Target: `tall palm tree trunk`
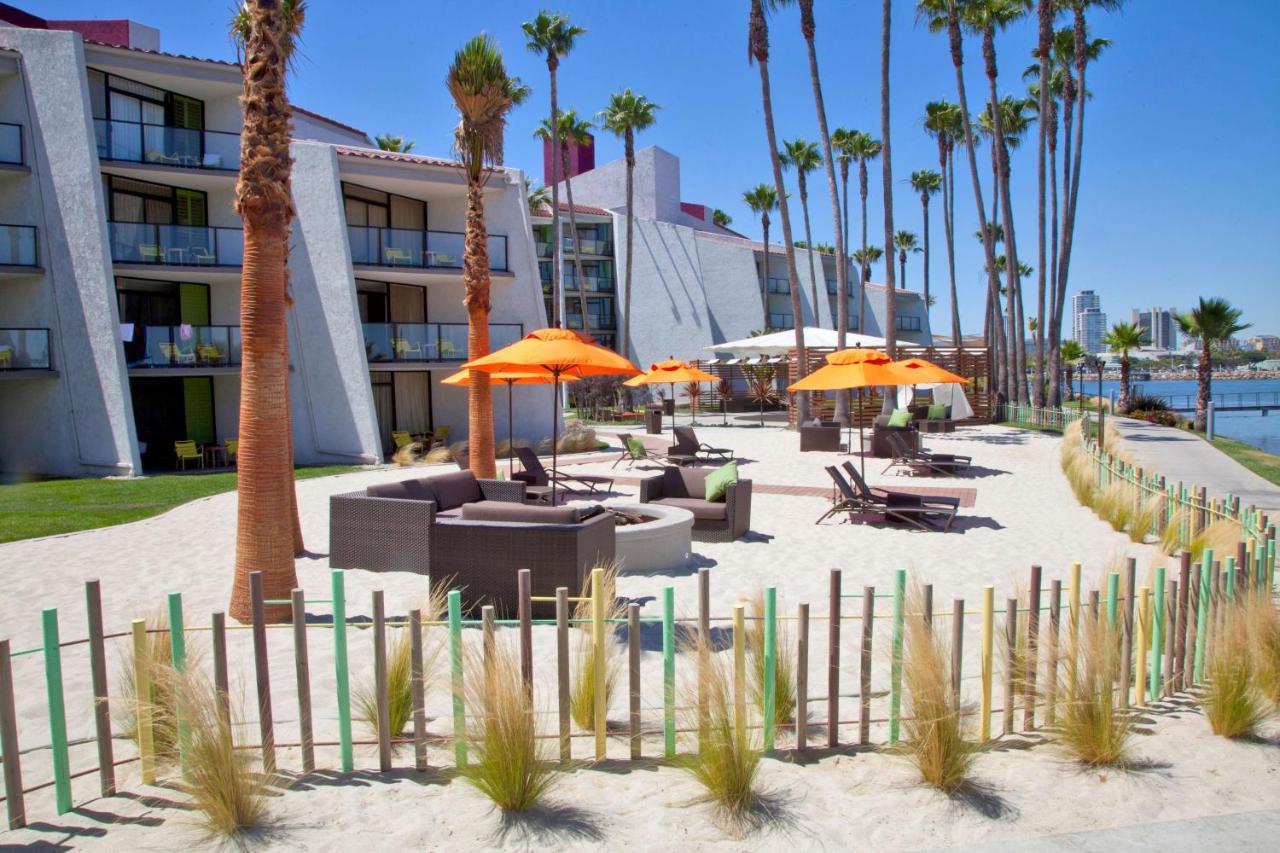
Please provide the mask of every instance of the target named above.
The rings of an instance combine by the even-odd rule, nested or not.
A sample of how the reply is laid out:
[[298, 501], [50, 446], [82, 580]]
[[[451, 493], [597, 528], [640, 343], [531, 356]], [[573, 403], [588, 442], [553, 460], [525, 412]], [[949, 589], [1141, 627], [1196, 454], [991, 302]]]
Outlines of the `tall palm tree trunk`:
[[955, 199], [954, 184], [954, 163], [951, 154], [953, 142], [949, 142], [941, 158], [943, 179], [943, 212], [949, 280], [949, 289], [951, 304], [951, 320], [953, 345], [958, 348], [963, 348], [963, 342], [958, 301], [954, 244], [954, 203]]
[[[886, 262], [886, 296], [884, 337], [886, 341], [886, 352], [892, 358], [896, 358], [896, 308], [897, 296], [890, 253], [894, 243], [893, 196], [891, 154], [890, 95], [891, 0], [882, 0], [881, 74], [881, 123], [882, 145], [881, 158]], [[885, 395], [885, 412], [892, 409], [891, 395]]]
[[[463, 265], [464, 302], [468, 315], [468, 361], [479, 358], [490, 353], [489, 324], [491, 288], [484, 208], [483, 183], [479, 177], [468, 176]], [[486, 375], [478, 371], [472, 371], [469, 378], [469, 468], [480, 478], [496, 478], [496, 468], [491, 385]]]
[[625, 260], [624, 305], [622, 355], [627, 358], [631, 358], [631, 348], [630, 329], [631, 323], [633, 252], [634, 238], [634, 169], [635, 165], [634, 136], [633, 130], [629, 126], [624, 133], [624, 146], [626, 165], [625, 189], [627, 202], [626, 221], [626, 256]]
[[1125, 414], [1129, 411], [1130, 389], [1130, 359], [1128, 351], [1126, 349], [1122, 354], [1120, 366], [1120, 393], [1117, 405], [1119, 413]]
[[[867, 254], [868, 247], [867, 222], [868, 177], [865, 158], [859, 157], [859, 184], [861, 207], [861, 236], [860, 289], [859, 316], [858, 329], [860, 333], [865, 331], [865, 320], [867, 303], [866, 286], [869, 279], [869, 260]], [[885, 251], [891, 251], [891, 244], [886, 244]]]
[[763, 319], [763, 328], [766, 330], [770, 328], [769, 295], [770, 248], [769, 239], [769, 219], [766, 211], [762, 215], [763, 260], [763, 282], [761, 288], [761, 292]]
[[[1063, 76], [1062, 132], [1062, 149], [1063, 153], [1061, 194], [1057, 198], [1054, 215], [1060, 216], [1059, 229], [1055, 229], [1057, 252], [1056, 264], [1054, 264], [1055, 296], [1057, 312], [1055, 330], [1061, 339], [1061, 328], [1065, 318], [1067, 282], [1063, 274], [1062, 263], [1066, 225], [1065, 221], [1067, 201], [1070, 197], [1072, 141], [1075, 105], [1074, 97], [1075, 83], [1069, 65], [1065, 64], [1061, 68]], [[1055, 183], [1055, 194], [1058, 189]]]
[[[1063, 312], [1065, 305], [1058, 302], [1058, 194], [1056, 158], [1057, 134], [1056, 100], [1050, 98], [1047, 141], [1049, 168], [1047, 179], [1050, 192], [1050, 211], [1049, 304], [1050, 316], [1048, 332], [1048, 355], [1050, 379], [1049, 406], [1060, 406], [1063, 398], [1060, 377], [1062, 366], [1061, 352]], [[1071, 399], [1070, 379], [1068, 374], [1067, 398]]]
[[561, 155], [562, 173], [565, 184], [567, 202], [569, 209], [570, 224], [573, 237], [575, 275], [578, 289], [580, 311], [582, 318], [584, 334], [589, 332], [588, 311], [588, 306], [586, 294], [586, 283], [583, 275], [581, 255], [581, 247], [576, 222], [576, 213], [574, 207], [572, 192], [572, 183], [569, 173], [569, 158], [568, 145], [564, 144], [561, 149]]
[[849, 193], [848, 178], [848, 162], [840, 162], [841, 181], [843, 186], [842, 211], [842, 235], [845, 246], [849, 247], [849, 218], [848, 207]]
[[926, 311], [928, 313], [930, 302], [930, 247], [929, 224], [929, 198], [927, 194], [922, 194], [923, 236], [923, 289]]
[[1208, 405], [1210, 400], [1212, 375], [1211, 368], [1211, 342], [1208, 336], [1204, 336], [1202, 340], [1202, 346], [1197, 369], [1197, 400], [1194, 421], [1194, 426], [1197, 431], [1203, 432], [1207, 431], [1207, 421]]
[[1049, 56], [1052, 38], [1052, 26], [1055, 7], [1053, 0], [1038, 0], [1037, 12], [1038, 32], [1039, 76], [1037, 146], [1037, 237], [1038, 247], [1037, 284], [1037, 328], [1035, 338], [1036, 367], [1032, 401], [1035, 406], [1045, 406], [1045, 356], [1047, 264], [1046, 217], [1046, 171], [1049, 104], [1051, 100], [1050, 85]]
[[[562, 323], [563, 278], [562, 248], [563, 244], [559, 204], [559, 181], [554, 180], [554, 174], [551, 182], [552, 208], [552, 260], [553, 268], [551, 325], [558, 328]], [[558, 62], [553, 52], [548, 58], [550, 85], [552, 163], [555, 163], [556, 154], [559, 150], [559, 121], [557, 75], [556, 70]]]
[[1010, 390], [1010, 397], [1021, 403], [1027, 403], [1027, 393], [1024, 363], [1025, 334], [1018, 326], [1019, 316], [1017, 305], [1021, 279], [1020, 275], [1010, 192], [1008, 151], [1004, 141], [1003, 125], [997, 85], [997, 68], [993, 28], [988, 26], [983, 35], [982, 48], [988, 83], [993, 132], [993, 152], [996, 162], [996, 179], [999, 184], [1006, 256], [1006, 306], [1008, 329], [1006, 358], [1011, 382], [1016, 383]]
[[[807, 182], [804, 174], [799, 174], [798, 182], [802, 211], [811, 287], [811, 304], [814, 317], [814, 325], [818, 325], [818, 294], [814, 256], [807, 202]], [[802, 317], [797, 316], [795, 320], [797, 325], [804, 325]]]

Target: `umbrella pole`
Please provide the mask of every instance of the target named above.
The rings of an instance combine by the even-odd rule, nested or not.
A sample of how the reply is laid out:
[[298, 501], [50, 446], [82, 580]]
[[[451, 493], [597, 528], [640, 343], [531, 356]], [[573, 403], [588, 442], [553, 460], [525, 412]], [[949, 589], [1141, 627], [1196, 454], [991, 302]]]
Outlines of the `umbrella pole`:
[[674, 383], [670, 383], [671, 395], [673, 406], [672, 423], [671, 421], [672, 429], [672, 437], [673, 445], [675, 442], [675, 432], [674, 432], [676, 424], [676, 399], [674, 389]]
[[556, 506], [556, 475], [558, 459], [557, 449], [558, 445], [558, 414], [555, 407], [559, 405], [560, 394], [559, 369], [553, 369], [553, 382], [554, 386], [553, 403], [552, 441], [553, 465], [550, 477], [551, 493], [551, 506]]
[[513, 464], [513, 392], [514, 380], [507, 380], [506, 382], [508, 389], [508, 430], [509, 434], [508, 445], [508, 461], [509, 465], [508, 478], [512, 480], [514, 471]]
[[858, 422], [859, 420], [860, 452], [859, 450], [861, 474], [865, 482], [865, 447], [863, 417], [863, 391], [860, 387], [859, 393]]

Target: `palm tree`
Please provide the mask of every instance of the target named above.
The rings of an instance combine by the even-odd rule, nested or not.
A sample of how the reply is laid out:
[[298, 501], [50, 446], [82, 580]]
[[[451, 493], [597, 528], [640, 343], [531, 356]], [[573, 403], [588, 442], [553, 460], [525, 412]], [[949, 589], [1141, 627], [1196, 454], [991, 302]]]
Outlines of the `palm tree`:
[[534, 138], [546, 142], [559, 138], [559, 153], [561, 172], [565, 186], [573, 244], [575, 275], [579, 300], [579, 306], [584, 332], [588, 331], [588, 310], [585, 279], [583, 274], [581, 254], [572, 193], [572, 181], [569, 172], [569, 151], [571, 146], [588, 144], [591, 138], [592, 123], [584, 119], [579, 119], [575, 110], [571, 108], [560, 114], [558, 133], [550, 125], [549, 120], [543, 119], [539, 127], [533, 133]]
[[1038, 130], [1037, 161], [1037, 241], [1039, 274], [1037, 280], [1037, 325], [1035, 337], [1035, 351], [1036, 373], [1033, 389], [1032, 404], [1043, 407], [1045, 400], [1045, 347], [1047, 242], [1046, 237], [1046, 180], [1048, 133], [1047, 119], [1051, 100], [1049, 55], [1051, 48], [1054, 16], [1057, 10], [1055, 0], [1037, 0], [1037, 47], [1035, 52], [1039, 57], [1039, 88], [1036, 94], [1036, 113], [1041, 120]]
[[763, 235], [763, 282], [761, 286], [761, 296], [764, 328], [769, 327], [768, 293], [770, 246], [769, 242], [770, 212], [777, 209], [778, 197], [776, 188], [768, 184], [761, 183], [743, 194], [743, 200], [753, 212], [760, 216]]
[[718, 227], [725, 228], [732, 224], [732, 217], [723, 210], [716, 208], [712, 214], [712, 223]]
[[[890, 58], [891, 36], [891, 0], [883, 0], [882, 7], [881, 68], [881, 132], [883, 141], [882, 162], [882, 186], [884, 210], [883, 220], [886, 247], [892, 246], [894, 237], [894, 218], [890, 134]], [[896, 303], [894, 275], [892, 263], [887, 263], [886, 267], [885, 342], [885, 351], [891, 357], [896, 357]], [[894, 404], [891, 394], [884, 394], [883, 408], [885, 415], [892, 411]]]
[[822, 160], [817, 144], [800, 139], [783, 142], [783, 150], [780, 155], [782, 166], [796, 170], [798, 190], [801, 203], [805, 233], [805, 247], [808, 258], [811, 283], [811, 301], [815, 325], [818, 317], [818, 295], [814, 256], [811, 246], [811, 232], [808, 210], [807, 175], [821, 166]]
[[1211, 352], [1213, 344], [1228, 341], [1233, 335], [1250, 327], [1250, 324], [1240, 323], [1242, 312], [1231, 305], [1227, 300], [1217, 297], [1206, 299], [1201, 296], [1197, 307], [1177, 317], [1182, 333], [1202, 343], [1197, 372], [1198, 389], [1194, 425], [1197, 430], [1204, 431], [1207, 426], [1207, 411], [1211, 389]]
[[[550, 120], [552, 133], [551, 147], [553, 153], [559, 149], [559, 122], [557, 72], [561, 59], [570, 53], [578, 36], [586, 33], [585, 29], [572, 25], [565, 15], [542, 10], [533, 20], [521, 25], [527, 40], [526, 46], [532, 52], [545, 57], [550, 79]], [[559, 325], [563, 292], [562, 249], [562, 236], [560, 222], [558, 182], [552, 181], [552, 290], [552, 325]]]
[[375, 136], [375, 143], [380, 150], [397, 153], [410, 153], [414, 148], [416, 144], [414, 141], [406, 141], [402, 136], [387, 134]]
[[[959, 112], [962, 125], [962, 140], [965, 144], [984, 254], [984, 266], [988, 279], [988, 302], [997, 300], [999, 289], [995, 259], [995, 252], [984, 203], [974, 147], [976, 140], [971, 121], [963, 70], [963, 35], [961, 27], [961, 11], [965, 0], [917, 0], [918, 16], [925, 21], [932, 32], [946, 32], [956, 80]], [[989, 350], [998, 393], [1007, 397], [1009, 384], [1006, 363], [996, 356], [1004, 344], [1002, 327], [996, 323], [988, 340]]]
[[[768, 26], [763, 7], [763, 0], [751, 0], [749, 14], [748, 62], [757, 66], [760, 78], [763, 116], [775, 187], [778, 193], [778, 204], [783, 234], [783, 243], [787, 267], [791, 305], [796, 344], [796, 369], [794, 379], [804, 378], [807, 363], [792, 231], [773, 118], [771, 88], [768, 68], [769, 48]], [[803, 423], [808, 420], [809, 399], [807, 391], [796, 394], [796, 423]]]
[[1142, 342], [1142, 331], [1135, 323], [1119, 323], [1114, 324], [1103, 340], [1111, 352], [1120, 353], [1120, 391], [1117, 409], [1120, 414], [1128, 413], [1130, 398], [1130, 351], [1139, 348]]
[[852, 147], [856, 132], [843, 128], [837, 128], [831, 135], [831, 142], [836, 159], [839, 166], [842, 198], [841, 233], [845, 246], [849, 248], [848, 182], [849, 176], [849, 166], [854, 158]]
[[894, 246], [897, 251], [900, 267], [900, 277], [899, 288], [906, 288], [906, 274], [905, 269], [908, 253], [921, 253], [917, 235], [905, 230], [900, 230], [894, 233]]
[[[446, 75], [446, 85], [461, 117], [454, 133], [454, 150], [461, 164], [467, 187], [463, 267], [464, 304], [468, 313], [468, 359], [476, 359], [489, 353], [490, 277], [483, 189], [488, 176], [486, 166], [502, 164], [505, 123], [511, 108], [527, 99], [529, 91], [518, 79], [507, 74], [500, 48], [492, 38], [483, 33], [469, 40], [455, 55]], [[492, 478], [496, 475], [491, 390], [487, 376], [473, 371], [469, 384], [469, 467], [478, 477]]]
[[541, 185], [534, 187], [530, 178], [525, 177], [525, 189], [528, 208], [530, 213], [535, 213], [543, 207], [549, 206], [551, 197], [549, 188]]
[[635, 134], [652, 126], [659, 106], [641, 95], [635, 95], [629, 87], [622, 92], [613, 94], [608, 106], [597, 114], [601, 127], [610, 131], [624, 140], [624, 154], [626, 166], [626, 249], [623, 303], [623, 322], [620, 352], [626, 357], [630, 357], [631, 284], [633, 263], [635, 142]]
[[924, 267], [923, 284], [923, 291], [926, 304], [930, 304], [930, 249], [929, 226], [929, 201], [932, 195], [942, 188], [942, 177], [940, 173], [932, 170], [918, 170], [913, 172], [910, 179], [912, 187], [920, 194], [922, 204], [923, 222], [923, 263]]
[[[290, 106], [286, 91], [286, 74], [307, 12], [303, 0], [246, 0], [231, 20], [231, 35], [243, 54], [241, 166], [233, 203], [243, 222], [244, 248], [240, 301], [242, 356], [240, 387], [237, 532], [233, 587], [229, 611], [232, 617], [244, 623], [253, 618], [248, 574], [262, 571], [264, 595], [269, 599], [287, 598], [297, 584], [294, 558], [302, 547], [294, 487], [292, 435], [289, 405], [287, 243], [293, 211], [291, 199]], [[267, 606], [266, 619], [287, 622], [291, 612], [289, 606]]]
[[[871, 271], [871, 267], [882, 259], [883, 255], [883, 250], [876, 246], [869, 246], [864, 249], [858, 249], [853, 251], [852, 258], [864, 272], [863, 286], [870, 279]], [[863, 328], [860, 317], [859, 330]]]
[[[849, 148], [852, 156], [858, 161], [859, 175], [859, 188], [861, 204], [861, 241], [862, 255], [866, 258], [868, 245], [867, 238], [867, 215], [868, 179], [867, 162], [879, 156], [882, 150], [882, 143], [863, 131], [854, 131], [851, 136]], [[861, 270], [862, 296], [859, 307], [859, 320], [858, 331], [862, 333], [866, 307], [865, 284], [869, 281], [868, 268], [864, 265]]]
[[962, 346], [962, 340], [955, 269], [954, 234], [954, 171], [952, 164], [955, 141], [962, 131], [958, 109], [955, 105], [945, 101], [933, 101], [926, 104], [925, 131], [934, 137], [938, 145], [942, 198], [944, 233], [946, 241], [951, 304], [952, 338], [956, 347]]
[[1080, 364], [1087, 354], [1079, 342], [1070, 339], [1062, 343], [1059, 355], [1061, 361], [1065, 368], [1066, 374], [1067, 396], [1068, 401], [1073, 398], [1072, 389], [1073, 374], [1076, 366]]

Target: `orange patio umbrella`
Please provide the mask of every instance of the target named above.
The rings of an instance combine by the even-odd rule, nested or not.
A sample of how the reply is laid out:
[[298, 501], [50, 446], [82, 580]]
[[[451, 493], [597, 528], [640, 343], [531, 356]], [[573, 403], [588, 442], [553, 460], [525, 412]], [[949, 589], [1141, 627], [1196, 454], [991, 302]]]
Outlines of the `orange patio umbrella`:
[[632, 387], [653, 384], [670, 384], [672, 393], [673, 407], [672, 425], [674, 434], [675, 421], [674, 406], [675, 395], [674, 384], [678, 382], [716, 382], [717, 377], [687, 363], [672, 358], [651, 365], [649, 371], [633, 377], [622, 384]]
[[896, 367], [902, 369], [915, 379], [910, 384], [916, 385], [925, 384], [940, 384], [965, 383], [967, 378], [951, 372], [929, 361], [918, 358], [911, 358], [892, 363]]
[[[632, 375], [641, 373], [627, 358], [594, 343], [588, 335], [561, 328], [544, 328], [529, 333], [521, 340], [490, 354], [463, 364], [463, 368], [488, 373], [544, 373], [550, 376], [555, 390], [553, 397], [552, 446], [554, 470], [558, 457], [558, 438], [554, 407], [558, 405], [560, 382], [566, 377], [578, 378], [595, 375]], [[555, 503], [555, 482], [553, 478], [551, 501]]]
[[[512, 411], [513, 385], [553, 384], [553, 376], [545, 372], [496, 372], [487, 374], [492, 385], [506, 384], [508, 400], [508, 425], [509, 429], [508, 450], [509, 476], [513, 471], [512, 447], [513, 443], [513, 424]], [[453, 386], [468, 387], [470, 380], [471, 370], [463, 369], [442, 380], [442, 384]], [[576, 381], [577, 377], [565, 376], [561, 380], [567, 382]]]

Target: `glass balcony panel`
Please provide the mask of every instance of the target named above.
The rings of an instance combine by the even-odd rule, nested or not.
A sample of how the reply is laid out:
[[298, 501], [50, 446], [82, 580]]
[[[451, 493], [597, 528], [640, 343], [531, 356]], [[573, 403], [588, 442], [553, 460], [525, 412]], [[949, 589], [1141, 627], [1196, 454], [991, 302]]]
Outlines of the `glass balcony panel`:
[[519, 324], [490, 324], [490, 349], [493, 351], [508, 346], [520, 340], [523, 336], [523, 326]]
[[430, 361], [438, 359], [438, 339], [437, 324], [417, 323], [392, 323], [392, 345], [396, 361]]
[[0, 370], [51, 369], [49, 341], [49, 329], [0, 329]]
[[363, 330], [367, 361], [371, 363], [393, 361], [395, 357], [395, 352], [392, 342], [392, 325], [383, 323], [363, 323]]
[[380, 229], [361, 226], [347, 226], [349, 243], [353, 264], [368, 265], [379, 263], [380, 255]]
[[36, 267], [37, 261], [36, 230], [34, 226], [0, 225], [0, 265]]
[[95, 135], [100, 159], [199, 169], [214, 169], [235, 171], [239, 169], [240, 140], [239, 134], [117, 120], [95, 119]]
[[22, 129], [21, 125], [9, 123], [0, 123], [0, 163], [19, 165], [24, 164], [22, 134]]
[[[183, 324], [175, 326], [145, 326], [140, 328], [142, 348], [130, 362], [129, 367], [229, 367], [241, 364], [241, 340], [239, 326], [200, 326]], [[130, 351], [128, 344], [125, 351]]]
[[489, 258], [489, 266], [491, 271], [504, 271], [508, 270], [507, 259], [507, 241], [504, 235], [488, 235], [487, 239]]
[[427, 266], [437, 268], [453, 268], [460, 269], [463, 263], [464, 245], [464, 235], [457, 232], [427, 231]]
[[182, 266], [241, 266], [243, 262], [243, 234], [241, 229], [178, 225], [157, 225], [146, 223], [109, 222], [109, 229], [111, 240], [112, 259], [117, 262]]

